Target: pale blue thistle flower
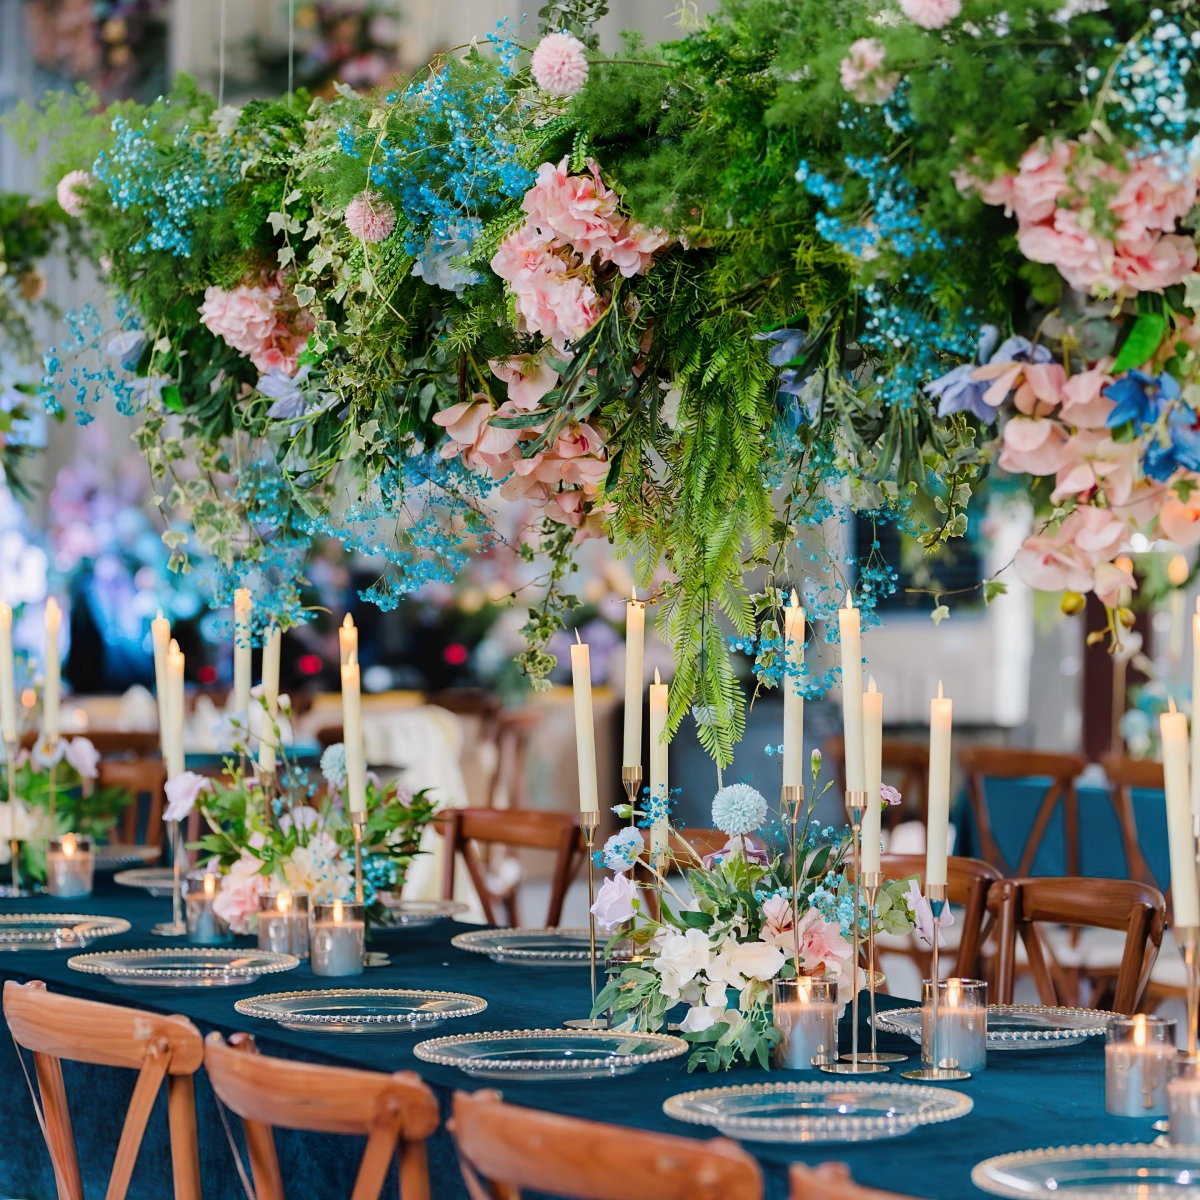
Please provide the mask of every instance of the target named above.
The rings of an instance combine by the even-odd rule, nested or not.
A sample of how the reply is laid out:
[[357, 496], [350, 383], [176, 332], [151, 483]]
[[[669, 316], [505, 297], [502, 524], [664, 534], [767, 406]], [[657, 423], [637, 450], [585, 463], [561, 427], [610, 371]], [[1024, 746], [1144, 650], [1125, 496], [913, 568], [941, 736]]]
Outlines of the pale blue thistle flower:
[[760, 792], [746, 784], [736, 783], [722, 788], [714, 797], [712, 808], [713, 821], [717, 828], [731, 837], [752, 833], [762, 825], [767, 815], [767, 801]]

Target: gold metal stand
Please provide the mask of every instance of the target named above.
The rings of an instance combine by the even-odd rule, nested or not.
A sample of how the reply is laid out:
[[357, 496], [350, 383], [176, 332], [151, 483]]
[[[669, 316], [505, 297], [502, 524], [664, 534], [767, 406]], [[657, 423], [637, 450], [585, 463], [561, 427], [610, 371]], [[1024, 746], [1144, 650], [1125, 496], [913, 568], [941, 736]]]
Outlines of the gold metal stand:
[[179, 820], [170, 822], [173, 854], [172, 921], [157, 923], [151, 931], [155, 936], [180, 937], [187, 935], [187, 926], [183, 916], [182, 893], [182, 865], [183, 847], [182, 824]]
[[908, 1061], [908, 1055], [890, 1052], [877, 1051], [875, 930], [877, 898], [883, 882], [883, 872], [863, 872], [863, 886], [867, 897], [868, 919], [868, 964], [871, 1049], [868, 1053], [860, 1055], [860, 1061], [879, 1063], [892, 1063]]
[[[599, 811], [581, 811], [580, 822], [586, 845], [588, 876], [590, 972], [592, 1007], [594, 1011], [597, 994], [596, 963], [596, 919], [592, 909], [594, 902], [594, 877], [593, 850], [596, 832], [599, 826]], [[563, 1023], [564, 1027], [579, 1030], [603, 1030], [609, 1027], [606, 1019], [590, 1016], [586, 1018], [567, 1019]], [[640, 782], [640, 768], [622, 768], [623, 779], [626, 770], [636, 770]]]
[[852, 1008], [851, 1029], [852, 1046], [850, 1056], [842, 1055], [843, 1060], [825, 1065], [820, 1068], [824, 1073], [847, 1074], [867, 1074], [885, 1072], [890, 1069], [885, 1064], [869, 1061], [858, 1051], [859, 1019], [859, 998], [858, 975], [861, 940], [860, 920], [861, 846], [861, 825], [868, 798], [867, 791], [846, 791], [845, 798], [852, 831], [853, 907], [852, 911], [853, 949], [850, 967], [851, 1004]]
[[1176, 942], [1180, 944], [1186, 971], [1186, 995], [1187, 1017], [1188, 1057], [1195, 1058], [1197, 1054], [1197, 1019], [1200, 1000], [1200, 927], [1190, 926], [1176, 928], [1175, 933]]
[[940, 917], [947, 901], [947, 884], [928, 884], [926, 890], [933, 921], [932, 937], [931, 992], [931, 1037], [930, 1056], [933, 1066], [901, 1072], [903, 1078], [915, 1080], [934, 1081], [964, 1080], [971, 1077], [970, 1072], [959, 1069], [957, 1059], [939, 1060], [937, 1049], [937, 1035], [940, 973], [939, 968], [939, 951]]
[[798, 881], [798, 846], [797, 835], [798, 823], [804, 800], [804, 785], [782, 785], [781, 790], [781, 806], [790, 826], [790, 842], [792, 885], [791, 910], [793, 929], [795, 975], [799, 978], [801, 959], [799, 946]]
[[352, 826], [354, 841], [355, 875], [355, 891], [356, 903], [362, 905], [364, 901], [362, 866], [362, 844], [367, 817], [365, 812], [352, 814], [350, 818]]
[[48, 775], [48, 799], [51, 837], [57, 836], [56, 811], [56, 779], [58, 736], [54, 735], [48, 738], [48, 745], [50, 760]]
[[8, 797], [10, 824], [11, 870], [11, 896], [15, 898], [27, 894], [22, 890], [19, 859], [20, 851], [20, 841], [16, 834], [16, 817], [15, 766], [19, 743], [15, 740], [5, 740], [6, 769], [8, 781]]
[[642, 765], [622, 766], [621, 771], [621, 779], [630, 807], [630, 824], [636, 824], [636, 815], [635, 811], [639, 797], [643, 775]]

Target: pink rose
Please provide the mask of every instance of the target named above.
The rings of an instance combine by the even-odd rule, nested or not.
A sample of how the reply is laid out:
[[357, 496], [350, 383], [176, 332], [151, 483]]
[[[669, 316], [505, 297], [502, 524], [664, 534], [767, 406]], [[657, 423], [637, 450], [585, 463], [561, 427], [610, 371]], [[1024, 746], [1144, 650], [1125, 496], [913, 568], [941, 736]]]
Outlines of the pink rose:
[[206, 289], [204, 302], [199, 310], [202, 323], [236, 350], [245, 355], [259, 352], [272, 338], [276, 321], [274, 301], [264, 288], [240, 285], [230, 292], [212, 285]]
[[1159, 291], [1181, 282], [1197, 265], [1197, 249], [1191, 238], [1169, 233], [1161, 237], [1145, 250], [1136, 254], [1118, 253], [1113, 261], [1112, 272], [1117, 281], [1133, 291]]
[[1131, 162], [1115, 197], [1108, 201], [1108, 207], [1122, 223], [1117, 239], [1121, 243], [1137, 241], [1147, 232], [1173, 233], [1178, 222], [1191, 210], [1196, 198], [1196, 180], [1192, 172], [1181, 172], [1179, 178], [1174, 178], [1150, 156]]
[[1067, 169], [1071, 163], [1074, 153], [1071, 143], [1057, 141], [1048, 144], [1045, 138], [1039, 138], [1022, 156], [1012, 189], [1012, 205], [1022, 226], [1043, 221], [1054, 215], [1059, 197], [1068, 187]]
[[243, 849], [240, 857], [222, 878], [213, 905], [214, 912], [228, 923], [232, 931], [239, 934], [248, 934], [250, 919], [258, 912], [259, 898], [267, 886], [267, 879], [260, 873], [264, 863]]
[[591, 910], [600, 925], [610, 931], [633, 919], [635, 915], [634, 902], [637, 896], [637, 886], [627, 875], [619, 873], [604, 881], [599, 890]]
[[545, 272], [565, 274], [568, 264], [552, 252], [552, 236], [527, 223], [505, 238], [490, 261], [491, 270], [518, 290], [528, 287], [534, 278]]
[[67, 742], [65, 753], [65, 761], [75, 769], [83, 780], [95, 780], [98, 775], [98, 765], [101, 757], [99, 752], [91, 741], [85, 737], [76, 737]]
[[850, 44], [847, 56], [840, 62], [840, 78], [843, 88], [859, 102], [866, 104], [881, 104], [891, 97], [899, 81], [898, 74], [880, 74], [886, 55], [885, 46], [875, 38], [861, 38]]

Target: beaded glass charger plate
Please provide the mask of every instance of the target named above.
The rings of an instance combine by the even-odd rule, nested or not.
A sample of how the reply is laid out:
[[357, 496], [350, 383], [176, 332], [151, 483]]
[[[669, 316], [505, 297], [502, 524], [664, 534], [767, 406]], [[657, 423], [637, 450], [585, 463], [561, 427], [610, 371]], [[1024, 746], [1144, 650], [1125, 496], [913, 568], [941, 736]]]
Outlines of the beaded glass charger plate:
[[94, 868], [99, 871], [113, 871], [139, 864], [147, 864], [155, 861], [161, 856], [159, 847], [151, 845], [113, 843], [95, 846]]
[[0, 950], [55, 949], [81, 949], [95, 939], [128, 931], [131, 925], [125, 919], [79, 914], [44, 913], [40, 914], [0, 914]]
[[103, 975], [113, 982], [144, 986], [185, 988], [245, 985], [264, 975], [291, 970], [300, 964], [294, 955], [249, 949], [196, 948], [112, 951], [81, 955], [68, 959], [68, 967], [84, 973]]
[[1161, 1146], [1143, 1144], [1112, 1144], [1072, 1146], [1018, 1152], [987, 1159], [974, 1167], [971, 1180], [979, 1188], [993, 1195], [1041, 1200], [1068, 1195], [1073, 1200], [1164, 1200], [1187, 1197], [1200, 1197], [1200, 1148]]
[[[588, 964], [590, 951], [589, 930], [581, 928], [550, 928], [546, 929], [502, 929], [474, 930], [457, 934], [452, 940], [452, 945], [459, 949], [487, 955], [496, 961], [520, 963], [532, 965], [559, 965]], [[603, 947], [597, 945], [596, 960], [602, 961]]]
[[[992, 1051], [1039, 1049], [1078, 1044], [1089, 1037], [1103, 1035], [1114, 1014], [1090, 1009], [1028, 1005], [990, 1005], [987, 1010], [987, 1050]], [[921, 1009], [915, 1007], [881, 1012], [876, 1015], [877, 1029], [907, 1036], [919, 1044], [921, 1040]]]
[[473, 1077], [495, 1080], [570, 1079], [584, 1080], [628, 1074], [644, 1065], [674, 1058], [686, 1053], [690, 1045], [681, 1038], [651, 1033], [621, 1033], [613, 1031], [520, 1030], [457, 1035], [420, 1042], [413, 1051], [418, 1059], [438, 1065], [456, 1067]]
[[662, 1105], [665, 1114], [683, 1122], [713, 1126], [726, 1135], [742, 1140], [791, 1143], [852, 1142], [898, 1137], [922, 1125], [954, 1120], [972, 1111], [973, 1101], [966, 1094], [942, 1088], [894, 1083], [789, 1082], [756, 1084], [698, 1090], [672, 1096]]
[[341, 988], [271, 994], [241, 999], [233, 1006], [240, 1014], [274, 1021], [285, 1028], [300, 1031], [383, 1033], [393, 1032], [406, 1033], [429, 1028], [446, 1020], [477, 1015], [487, 1009], [487, 1002], [476, 996], [451, 992], [402, 989]]
[[142, 868], [120, 871], [113, 878], [116, 883], [123, 886], [145, 889], [155, 896], [171, 894], [174, 884], [174, 873], [171, 867], [156, 867], [152, 868]]
[[377, 894], [383, 903], [396, 927], [406, 929], [414, 929], [426, 927], [442, 919], [452, 918], [468, 910], [469, 906], [465, 903], [448, 900], [416, 900], [397, 898], [382, 892]]

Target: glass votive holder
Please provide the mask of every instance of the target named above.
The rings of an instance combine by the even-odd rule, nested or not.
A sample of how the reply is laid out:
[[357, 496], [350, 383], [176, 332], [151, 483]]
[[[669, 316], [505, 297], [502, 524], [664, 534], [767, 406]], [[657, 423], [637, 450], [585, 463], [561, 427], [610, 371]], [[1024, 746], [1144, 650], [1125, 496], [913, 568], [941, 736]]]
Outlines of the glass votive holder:
[[319, 903], [314, 906], [311, 934], [311, 967], [314, 974], [322, 976], [345, 976], [361, 974], [363, 969], [366, 921], [365, 905], [335, 900], [330, 903]]
[[1106, 1112], [1112, 1115], [1136, 1117], [1162, 1116], [1168, 1113], [1168, 1083], [1173, 1074], [1176, 1055], [1175, 1036], [1176, 1020], [1137, 1014], [1131, 1017], [1117, 1017], [1109, 1023], [1106, 1035]]
[[290, 954], [302, 959], [309, 958], [309, 897], [307, 893], [282, 890], [277, 892], [266, 892], [259, 896], [258, 930], [258, 949]]
[[1175, 1063], [1175, 1075], [1167, 1082], [1167, 1093], [1169, 1124], [1168, 1140], [1175, 1145], [1200, 1146], [1200, 1057], [1192, 1057], [1180, 1052]]
[[987, 1035], [987, 983], [972, 979], [949, 978], [938, 982], [938, 1006], [936, 1031], [933, 1027], [933, 1003], [932, 981], [923, 980], [922, 1033], [922, 1064], [924, 1068], [953, 1068], [972, 1073], [986, 1069]]
[[773, 986], [773, 1024], [782, 1036], [773, 1048], [772, 1059], [774, 1067], [788, 1069], [807, 1069], [834, 1062], [837, 1057], [837, 1029], [838, 1009], [836, 980], [801, 977], [795, 979], [775, 980]]
[[46, 891], [51, 895], [64, 898], [82, 897], [91, 894], [93, 887], [94, 861], [94, 842], [91, 836], [66, 833], [50, 840], [47, 855]]
[[191, 944], [205, 946], [224, 945], [233, 941], [228, 922], [216, 913], [214, 907], [217, 892], [218, 878], [213, 872], [205, 872], [202, 878], [190, 875], [185, 898], [187, 933], [187, 941]]

